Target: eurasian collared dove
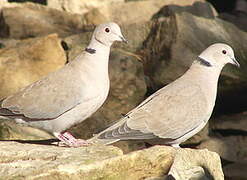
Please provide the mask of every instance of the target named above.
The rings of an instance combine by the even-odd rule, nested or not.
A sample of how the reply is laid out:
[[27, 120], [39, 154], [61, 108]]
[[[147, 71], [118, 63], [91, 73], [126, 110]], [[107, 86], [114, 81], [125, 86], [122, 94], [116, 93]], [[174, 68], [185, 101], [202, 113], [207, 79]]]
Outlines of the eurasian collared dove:
[[69, 133], [64, 131], [72, 126], [81, 122], [90, 116], [103, 104], [107, 97], [109, 89], [108, 63], [109, 59], [110, 47], [114, 41], [122, 41], [127, 42], [122, 34], [119, 26], [114, 23], [107, 23], [97, 26], [94, 32], [90, 43], [87, 48], [72, 61], [59, 70], [52, 73], [38, 81], [30, 85], [11, 96], [5, 98], [0, 101], [0, 116], [5, 116], [13, 119], [17, 122], [26, 123], [31, 126], [39, 128], [51, 133], [60, 140], [69, 146], [77, 147], [85, 144], [86, 140], [76, 139]]
[[215, 104], [218, 80], [220, 73], [225, 64], [230, 63], [239, 66], [239, 63], [235, 60], [234, 53], [231, 47], [225, 44], [218, 43], [210, 46], [199, 55], [185, 74], [173, 82], [159, 90], [149, 97], [139, 105], [124, 116], [120, 121], [88, 140], [89, 143], [110, 144], [120, 140], [143, 139], [152, 139], [161, 138], [164, 144], [171, 145], [178, 148], [180, 144], [197, 133], [205, 126], [211, 115]]

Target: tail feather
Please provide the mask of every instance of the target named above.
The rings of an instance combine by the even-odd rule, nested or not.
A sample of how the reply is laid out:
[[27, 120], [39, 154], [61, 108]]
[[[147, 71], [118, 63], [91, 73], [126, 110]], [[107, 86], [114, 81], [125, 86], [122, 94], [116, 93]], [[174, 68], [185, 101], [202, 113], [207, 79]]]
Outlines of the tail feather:
[[125, 123], [126, 120], [125, 117], [121, 119], [120, 120], [120, 121], [111, 126], [103, 131], [95, 135], [91, 138], [87, 140], [89, 143], [98, 144], [108, 145], [116, 142], [120, 140], [121, 139], [115, 139], [103, 138], [105, 137], [101, 135], [106, 132], [111, 131], [114, 129], [115, 129], [120, 126], [124, 123]]

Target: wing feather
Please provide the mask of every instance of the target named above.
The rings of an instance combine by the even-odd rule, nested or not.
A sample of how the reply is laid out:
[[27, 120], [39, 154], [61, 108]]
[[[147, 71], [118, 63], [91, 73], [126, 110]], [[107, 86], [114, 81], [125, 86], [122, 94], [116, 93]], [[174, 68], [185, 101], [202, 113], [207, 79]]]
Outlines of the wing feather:
[[187, 86], [183, 83], [176, 82], [175, 84], [172, 83], [165, 87], [161, 89], [149, 97], [138, 106], [127, 114], [119, 123], [105, 130], [99, 137], [101, 139], [120, 139], [124, 140], [131, 139], [150, 139], [157, 138], [172, 139], [176, 139], [191, 131], [202, 123], [203, 119], [207, 118], [204, 114], [211, 114], [210, 109], [207, 105], [207, 101], [202, 91], [199, 86], [192, 84], [191, 86]]
[[32, 84], [21, 90], [15, 94], [2, 100], [0, 106], [0, 115], [5, 116], [17, 117], [21, 118], [25, 120], [33, 121], [38, 120], [46, 120], [53, 119], [59, 116], [68, 111], [79, 104], [83, 96], [83, 89], [80, 87], [83, 87], [82, 81], [78, 81], [80, 76], [74, 68], [76, 66], [68, 66], [67, 66], [57, 71], [52, 73], [44, 78]]

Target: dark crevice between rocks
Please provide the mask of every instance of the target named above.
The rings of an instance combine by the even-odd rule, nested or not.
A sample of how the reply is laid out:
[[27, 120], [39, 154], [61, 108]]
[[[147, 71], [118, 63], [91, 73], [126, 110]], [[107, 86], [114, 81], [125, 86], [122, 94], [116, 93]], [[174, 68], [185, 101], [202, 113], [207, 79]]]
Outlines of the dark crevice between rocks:
[[198, 178], [200, 179], [198, 180], [202, 179], [200, 180], [206, 180], [204, 179], [210, 180], [214, 180], [214, 178], [210, 172], [209, 172], [208, 168], [207, 168], [204, 166], [202, 166], [202, 167], [204, 171], [205, 175], [204, 175]]
[[8, 2], [22, 3], [26, 2], [39, 3], [37, 4], [47, 5], [47, 0], [8, 0]]
[[165, 179], [166, 180], [176, 180], [172, 175], [168, 175]]
[[170, 63], [171, 54], [170, 50], [172, 45], [176, 40], [177, 28], [175, 17], [174, 15], [173, 15], [168, 18], [161, 18], [153, 19], [153, 22], [152, 27], [149, 34], [147, 38], [143, 43], [142, 49], [141, 49], [139, 54], [141, 54], [143, 58], [143, 61], [144, 73], [147, 78], [146, 79], [147, 87], [147, 91], [146, 95], [148, 96], [153, 93], [157, 90], [164, 86], [163, 84], [159, 84], [152, 78], [154, 74], [158, 69], [160, 64], [160, 61], [164, 61], [165, 65]]
[[69, 57], [68, 52], [70, 49], [66, 42], [65, 41], [61, 41], [61, 45], [65, 52], [66, 58], [67, 59], [65, 63], [65, 64], [69, 63]]
[[43, 140], [0, 140], [1, 141], [5, 141], [7, 142], [12, 141], [25, 144], [31, 144], [46, 145], [52, 145], [57, 146], [57, 145], [60, 141], [57, 139], [47, 139]]
[[5, 47], [5, 45], [1, 43], [0, 44], [0, 49]]
[[221, 157], [220, 156], [221, 162], [221, 163], [223, 167], [229, 165], [229, 164], [233, 164], [234, 162], [235, 161], [230, 161]]
[[180, 147], [183, 148], [187, 148], [198, 149], [197, 146], [198, 146], [203, 142], [200, 142], [196, 143], [192, 143], [180, 144]]
[[219, 13], [224, 12], [232, 12], [232, 10], [233, 10], [235, 6], [236, 0], [229, 0], [225, 1], [221, 0], [206, 0], [211, 3]]
[[212, 133], [219, 134], [224, 137], [231, 136], [247, 136], [247, 131], [234, 129], [212, 129]]
[[1, 11], [0, 16], [0, 37], [3, 38], [8, 38], [10, 35], [9, 31], [9, 27], [6, 23], [4, 19], [3, 11]]
[[[246, 82], [240, 82], [237, 84], [229, 85], [229, 88], [233, 89], [229, 91], [226, 85], [223, 87], [226, 89], [219, 91], [221, 90], [218, 90], [218, 94], [216, 100], [216, 104], [214, 109], [213, 116], [216, 117], [223, 115], [239, 113], [246, 111], [247, 107], [247, 95], [246, 91], [247, 87], [245, 87]], [[234, 87], [236, 88], [231, 88]]]

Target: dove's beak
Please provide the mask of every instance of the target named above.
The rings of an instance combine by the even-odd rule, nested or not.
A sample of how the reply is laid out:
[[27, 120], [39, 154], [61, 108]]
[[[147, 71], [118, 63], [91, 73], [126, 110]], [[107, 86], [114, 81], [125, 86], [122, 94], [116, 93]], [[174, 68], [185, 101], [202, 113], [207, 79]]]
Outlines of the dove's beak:
[[123, 42], [127, 44], [128, 42], [123, 36], [119, 36], [122, 42]]
[[232, 64], [237, 66], [239, 69], [240, 65], [239, 63], [233, 56], [233, 59], [231, 56]]

